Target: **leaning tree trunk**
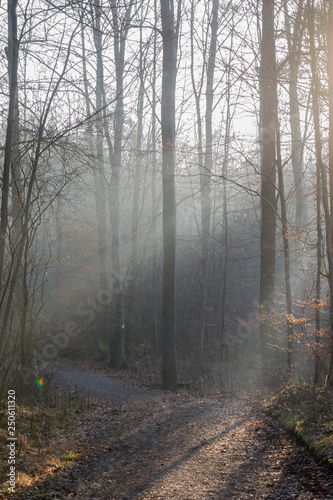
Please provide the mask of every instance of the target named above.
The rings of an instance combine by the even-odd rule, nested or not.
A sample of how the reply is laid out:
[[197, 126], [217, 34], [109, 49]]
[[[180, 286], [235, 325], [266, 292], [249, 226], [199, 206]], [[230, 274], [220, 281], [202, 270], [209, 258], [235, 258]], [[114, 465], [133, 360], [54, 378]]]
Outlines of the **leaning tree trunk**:
[[177, 382], [176, 351], [175, 340], [175, 275], [176, 253], [176, 209], [175, 186], [175, 141], [176, 137], [175, 126], [175, 93], [177, 66], [177, 48], [178, 30], [175, 25], [174, 14], [174, 0], [161, 0], [161, 10], [163, 50], [162, 96], [161, 109], [162, 146], [163, 150], [162, 167], [163, 201], [163, 293], [161, 338], [162, 346], [162, 387], [167, 390], [177, 390]]
[[2, 353], [7, 338], [14, 295], [25, 246], [28, 234], [31, 204], [33, 199], [33, 189], [35, 184], [37, 171], [42, 149], [42, 143], [47, 120], [49, 115], [52, 103], [58, 91], [59, 86], [66, 73], [73, 40], [76, 34], [78, 26], [73, 31], [70, 38], [62, 70], [59, 75], [46, 105], [39, 125], [35, 151], [30, 174], [27, 184], [26, 197], [23, 211], [22, 224], [22, 236], [20, 239], [17, 251], [17, 257], [14, 263], [13, 270], [9, 286], [8, 296], [4, 310], [0, 338], [0, 353]]
[[274, 0], [263, 0], [262, 17], [261, 61], [260, 88], [261, 126], [261, 228], [260, 251], [261, 258], [260, 267], [260, 295], [259, 300], [260, 312], [260, 347], [262, 363], [262, 371], [263, 383], [267, 386], [272, 385], [274, 376], [272, 367], [273, 353], [270, 345], [274, 333], [272, 329], [272, 316], [274, 312], [275, 274], [275, 248], [276, 226], [276, 170], [275, 141], [277, 117], [276, 88], [276, 71], [274, 29]]

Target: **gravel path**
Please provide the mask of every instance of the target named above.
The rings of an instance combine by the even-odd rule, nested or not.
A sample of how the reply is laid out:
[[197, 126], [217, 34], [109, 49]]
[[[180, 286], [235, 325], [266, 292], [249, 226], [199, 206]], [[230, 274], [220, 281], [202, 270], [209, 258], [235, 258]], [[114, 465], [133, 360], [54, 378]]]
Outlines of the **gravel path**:
[[63, 384], [73, 386], [79, 390], [88, 393], [94, 397], [103, 398], [120, 402], [132, 402], [138, 399], [148, 398], [148, 394], [144, 391], [137, 388], [130, 387], [122, 382], [120, 382], [101, 374], [88, 372], [86, 370], [78, 369], [67, 369], [56, 367], [52, 367], [52, 373], [55, 380]]
[[292, 499], [313, 500], [333, 500], [333, 475], [314, 460], [306, 448], [295, 443], [274, 420], [263, 415], [249, 397], [202, 397], [185, 394], [171, 394], [156, 390], [146, 391], [111, 379], [102, 374], [76, 368], [58, 367], [55, 376], [59, 382], [75, 386], [97, 397], [96, 402], [91, 410], [79, 416], [67, 431], [66, 446], [77, 453], [80, 458], [66, 467], [55, 470], [51, 479], [40, 481], [32, 493], [23, 494], [15, 498], [51, 499], [114, 500], [209, 500], [246, 500], [253, 499], [288, 500]]

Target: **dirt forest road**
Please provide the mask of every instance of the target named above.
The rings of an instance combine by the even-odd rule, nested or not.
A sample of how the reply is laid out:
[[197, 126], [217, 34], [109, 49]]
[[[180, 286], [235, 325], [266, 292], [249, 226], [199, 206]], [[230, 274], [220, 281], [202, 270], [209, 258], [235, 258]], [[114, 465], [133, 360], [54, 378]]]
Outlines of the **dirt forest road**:
[[333, 499], [333, 475], [315, 461], [305, 448], [297, 444], [272, 420], [261, 413], [249, 397], [202, 397], [184, 394], [179, 395], [134, 388], [113, 380], [104, 375], [83, 370], [59, 368], [57, 375], [59, 382], [87, 390], [96, 397], [95, 403], [91, 410], [79, 416], [73, 429], [71, 447], [81, 457], [64, 469], [58, 471], [55, 478], [39, 484], [33, 495], [18, 498], [100, 499], [111, 500], [139, 499], [192, 500], [219, 499]]

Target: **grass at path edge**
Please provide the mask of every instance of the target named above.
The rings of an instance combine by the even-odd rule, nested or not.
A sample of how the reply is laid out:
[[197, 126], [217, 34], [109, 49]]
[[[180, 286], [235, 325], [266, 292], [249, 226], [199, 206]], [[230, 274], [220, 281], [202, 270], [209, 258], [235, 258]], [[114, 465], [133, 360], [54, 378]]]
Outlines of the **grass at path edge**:
[[308, 447], [321, 462], [327, 464], [333, 471], [333, 392], [324, 387], [316, 387], [306, 384], [299, 384], [285, 387], [284, 389], [277, 393], [267, 395], [266, 399], [262, 404], [262, 410], [279, 421], [283, 427]]

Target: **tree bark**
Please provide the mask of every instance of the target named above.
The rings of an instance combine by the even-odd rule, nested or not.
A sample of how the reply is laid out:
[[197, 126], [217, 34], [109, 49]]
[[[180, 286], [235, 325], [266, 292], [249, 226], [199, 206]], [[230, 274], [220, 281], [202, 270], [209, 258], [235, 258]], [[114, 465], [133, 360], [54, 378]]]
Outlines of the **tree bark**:
[[[228, 276], [229, 241], [228, 199], [227, 180], [229, 165], [230, 137], [232, 116], [231, 109], [231, 64], [232, 52], [230, 49], [229, 58], [229, 68], [227, 74], [227, 79], [226, 84], [227, 88], [226, 105], [225, 135], [224, 140], [224, 148], [222, 170], [223, 196], [223, 217], [222, 215], [223, 226], [221, 246], [221, 264], [222, 284], [221, 307], [220, 305], [221, 317], [221, 337], [223, 353], [222, 354], [222, 363], [225, 368], [224, 372], [225, 376], [224, 385], [227, 389], [229, 384], [228, 377], [228, 358], [229, 354], [228, 349], [226, 322], [225, 319], [226, 311]], [[231, 49], [233, 46], [233, 36], [232, 34], [231, 45]]]
[[331, 253], [330, 257], [331, 267], [329, 269], [330, 291], [330, 361], [328, 377], [328, 385], [331, 389], [333, 386], [333, 60], [332, 62], [333, 54], [333, 0], [329, 0], [328, 5], [328, 29], [327, 38], [328, 52], [327, 56], [328, 62], [328, 84], [329, 106], [329, 176], [330, 198], [330, 228], [331, 242], [330, 249]]
[[127, 344], [128, 350], [130, 353], [134, 346], [135, 328], [137, 324], [136, 303], [136, 284], [139, 266], [138, 259], [138, 244], [140, 213], [139, 207], [142, 166], [142, 145], [143, 123], [144, 87], [144, 66], [142, 46], [142, 28], [140, 28], [140, 48], [139, 71], [139, 89], [137, 107], [137, 122], [136, 145], [136, 149], [135, 153], [136, 157], [134, 177], [134, 189], [132, 207], [131, 242], [131, 252], [129, 270], [130, 282], [128, 294], [128, 303], [127, 314], [128, 318], [127, 337], [128, 335]]
[[167, 390], [176, 391], [177, 385], [176, 349], [175, 338], [175, 276], [176, 254], [176, 207], [175, 184], [175, 141], [176, 137], [175, 124], [175, 92], [177, 68], [177, 49], [178, 29], [175, 24], [174, 13], [174, 0], [160, 0], [161, 12], [163, 47], [162, 99], [161, 106], [161, 119], [163, 155], [162, 174], [163, 196], [163, 291], [161, 338], [162, 344], [162, 387]]
[[[313, 115], [315, 139], [316, 160], [317, 172], [317, 180], [320, 174], [321, 188], [321, 195], [324, 211], [326, 234], [326, 248], [328, 264], [328, 271], [327, 276], [330, 295], [330, 325], [331, 331], [330, 335], [331, 351], [331, 359], [328, 377], [328, 385], [333, 386], [333, 360], [332, 349], [333, 343], [332, 339], [333, 301], [333, 259], [332, 236], [332, 222], [330, 208], [330, 203], [327, 183], [327, 179], [325, 167], [322, 156], [322, 142], [320, 128], [319, 86], [319, 78], [317, 72], [317, 64], [314, 29], [314, 0], [308, 0], [307, 8], [308, 10], [308, 24], [310, 44], [312, 83]], [[329, 144], [333, 137], [332, 134], [333, 132], [331, 120], [333, 116], [331, 113], [333, 109], [330, 108], [330, 131]], [[332, 159], [329, 154], [329, 161]]]
[[276, 70], [274, 28], [274, 0], [263, 0], [262, 17], [261, 64], [260, 98], [261, 114], [261, 228], [260, 251], [261, 258], [260, 267], [260, 295], [259, 300], [260, 312], [260, 345], [262, 364], [262, 371], [263, 383], [268, 386], [272, 385], [274, 376], [272, 367], [273, 353], [270, 346], [273, 335], [273, 331], [271, 318], [274, 313], [275, 269], [276, 206], [276, 168], [275, 143], [277, 116], [276, 90]]
[[217, 39], [218, 21], [219, 0], [213, 0], [211, 27], [211, 37], [207, 67], [206, 98], [205, 131], [206, 145], [204, 159], [205, 157], [204, 166], [200, 165], [201, 169], [200, 176], [201, 200], [201, 231], [202, 253], [201, 278], [201, 296], [199, 334], [199, 364], [201, 371], [203, 367], [204, 341], [207, 328], [206, 326], [208, 313], [207, 292], [209, 268], [209, 250], [210, 228], [211, 206], [211, 177], [213, 165], [212, 123], [214, 90], [214, 77]]
[[322, 365], [319, 352], [320, 348], [320, 334], [321, 326], [320, 309], [319, 305], [321, 296], [321, 279], [322, 257], [322, 245], [323, 239], [321, 223], [321, 181], [319, 168], [317, 166], [316, 171], [316, 179], [317, 183], [316, 190], [316, 214], [317, 236], [317, 274], [316, 279], [315, 302], [316, 309], [315, 312], [315, 350], [314, 348], [315, 361], [313, 381], [314, 385], [318, 385], [320, 381]]
[[298, 94], [298, 76], [300, 60], [300, 54], [304, 28], [304, 23], [302, 23], [302, 17], [304, 0], [300, 0], [298, 6], [293, 32], [291, 30], [288, 11], [288, 3], [284, 1], [285, 23], [287, 35], [289, 62], [290, 73], [289, 76], [289, 96], [290, 118], [291, 140], [291, 158], [295, 188], [296, 202], [296, 210], [295, 223], [297, 228], [301, 228], [304, 222], [306, 209], [304, 202], [303, 183], [303, 164], [302, 166], [304, 143], [301, 136], [300, 117], [300, 110]]
[[18, 83], [17, 78], [19, 50], [19, 42], [17, 36], [17, 15], [16, 11], [18, 0], [8, 0], [8, 47], [7, 51], [8, 63], [9, 82], [10, 86], [9, 91], [9, 103], [6, 136], [3, 173], [2, 178], [0, 236], [0, 291], [4, 283], [4, 272], [5, 252], [8, 227], [8, 208], [10, 184], [10, 174], [13, 157], [13, 150], [15, 151], [18, 146], [17, 144], [15, 148], [15, 135], [17, 141], [18, 123]]
[[[93, 171], [95, 194], [95, 198], [97, 221], [97, 237], [99, 261], [99, 278], [101, 290], [108, 290], [108, 262], [107, 255], [108, 251], [107, 236], [106, 211], [106, 184], [104, 155], [103, 116], [104, 74], [102, 46], [101, 15], [101, 6], [99, 0], [95, 0], [95, 20], [93, 28], [94, 41], [96, 52], [96, 87], [95, 91], [96, 99], [96, 120], [95, 124], [96, 130], [96, 165]], [[99, 325], [100, 332], [98, 333], [102, 341], [107, 340], [109, 327], [108, 320], [108, 315], [105, 310], [104, 317], [100, 318]], [[88, 96], [86, 96], [86, 102], [89, 103]]]
[[[158, 202], [156, 194], [157, 166], [156, 133], [156, 72], [157, 60], [156, 62], [157, 54], [157, 32], [154, 30], [153, 69], [152, 96], [152, 240], [153, 268], [152, 272], [153, 306], [153, 315], [154, 335], [155, 353], [156, 359], [159, 351], [158, 310], [158, 296], [157, 292], [158, 284], [158, 270], [157, 247], [157, 218]], [[155, 24], [157, 26], [157, 0], [154, 0]]]
[[286, 308], [287, 316], [286, 320], [287, 326], [287, 378], [289, 381], [292, 377], [293, 363], [293, 328], [291, 318], [293, 312], [291, 284], [290, 259], [288, 232], [287, 210], [285, 196], [283, 171], [281, 155], [280, 132], [279, 122], [277, 125], [276, 145], [277, 153], [277, 160], [278, 180], [279, 194], [281, 209], [282, 233], [284, 253], [285, 288], [286, 302]]
[[125, 50], [127, 34], [130, 21], [132, 2], [127, 6], [125, 17], [125, 25], [124, 29], [119, 29], [118, 8], [115, 0], [111, 0], [112, 16], [112, 22], [114, 38], [114, 51], [116, 75], [116, 107], [114, 117], [114, 131], [113, 154], [110, 194], [110, 210], [112, 237], [111, 250], [112, 274], [112, 287], [113, 297], [111, 337], [110, 346], [110, 353], [111, 365], [117, 368], [124, 369], [127, 365], [125, 358], [124, 311], [123, 280], [121, 266], [121, 237], [120, 214], [120, 181], [122, 165], [122, 150], [124, 114], [124, 95], [123, 83], [125, 59]]

